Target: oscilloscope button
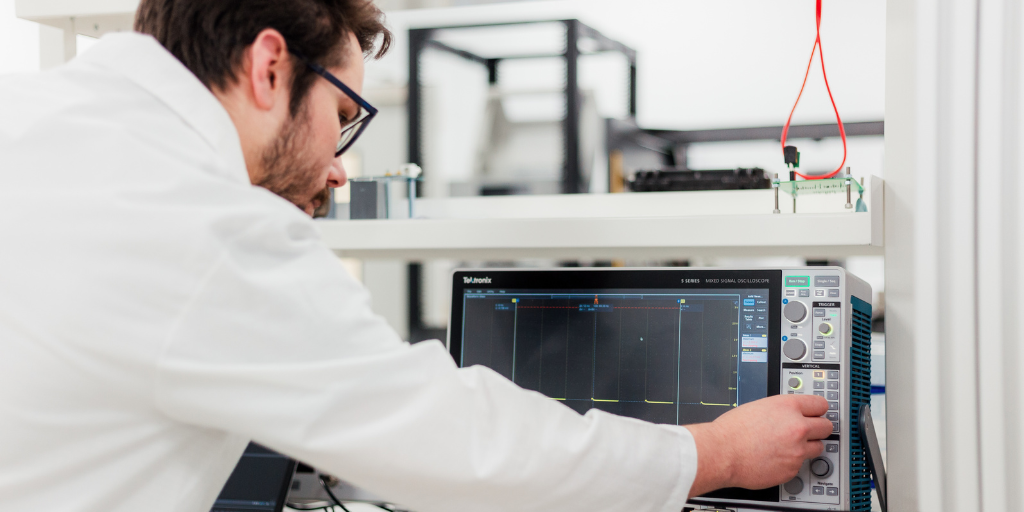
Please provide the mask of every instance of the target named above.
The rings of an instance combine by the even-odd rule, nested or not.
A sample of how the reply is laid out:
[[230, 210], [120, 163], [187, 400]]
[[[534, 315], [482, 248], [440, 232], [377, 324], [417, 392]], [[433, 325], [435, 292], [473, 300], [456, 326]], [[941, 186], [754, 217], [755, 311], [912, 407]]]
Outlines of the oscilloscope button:
[[806, 345], [802, 340], [795, 338], [790, 338], [783, 346], [783, 351], [786, 357], [794, 361], [802, 359], [806, 355], [807, 351]]
[[791, 323], [800, 323], [807, 317], [807, 307], [802, 302], [796, 301], [791, 301], [784, 307], [784, 315]]
[[832, 464], [825, 458], [817, 458], [811, 462], [810, 467], [811, 473], [820, 478], [826, 478], [832, 474], [833, 470]]
[[827, 335], [831, 334], [833, 330], [832, 325], [826, 322], [824, 322], [820, 324], [818, 329], [822, 334]]
[[789, 387], [795, 390], [801, 389], [802, 385], [802, 380], [798, 377], [793, 377], [789, 379], [788, 383]]
[[804, 487], [804, 484], [801, 478], [796, 477], [791, 480], [783, 485], [786, 492], [792, 495], [797, 495], [801, 493]]

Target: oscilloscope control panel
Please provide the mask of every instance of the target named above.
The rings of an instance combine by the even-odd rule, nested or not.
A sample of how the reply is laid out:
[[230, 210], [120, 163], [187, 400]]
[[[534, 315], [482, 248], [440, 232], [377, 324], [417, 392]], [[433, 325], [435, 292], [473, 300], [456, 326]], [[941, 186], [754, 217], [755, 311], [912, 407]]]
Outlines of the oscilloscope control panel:
[[783, 270], [781, 321], [781, 348], [780, 389], [783, 394], [818, 395], [828, 401], [827, 419], [832, 422], [832, 435], [824, 441], [824, 450], [821, 455], [804, 463], [797, 476], [779, 487], [780, 502], [804, 505], [816, 510], [856, 510], [855, 503], [850, 503], [850, 421], [853, 416], [850, 412], [852, 303], [851, 294], [870, 302], [870, 288], [862, 281], [838, 268], [820, 267]]

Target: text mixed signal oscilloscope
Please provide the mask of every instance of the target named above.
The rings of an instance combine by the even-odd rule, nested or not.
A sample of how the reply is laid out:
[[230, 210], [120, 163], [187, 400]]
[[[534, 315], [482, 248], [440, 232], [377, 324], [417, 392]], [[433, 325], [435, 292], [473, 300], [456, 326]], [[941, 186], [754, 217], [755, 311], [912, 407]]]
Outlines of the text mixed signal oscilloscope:
[[681, 425], [710, 421], [734, 407], [775, 394], [816, 394], [827, 398], [833, 429], [821, 456], [805, 463], [797, 477], [775, 488], [757, 490], [725, 489], [690, 500], [697, 505], [715, 505], [733, 508], [769, 506], [802, 510], [870, 510], [870, 476], [856, 421], [860, 407], [868, 403], [870, 390], [870, 286], [836, 266], [761, 270], [657, 269], [459, 270], [453, 276], [452, 313], [447, 345], [459, 366], [486, 365], [524, 388], [538, 391], [583, 414], [591, 408], [654, 422]]

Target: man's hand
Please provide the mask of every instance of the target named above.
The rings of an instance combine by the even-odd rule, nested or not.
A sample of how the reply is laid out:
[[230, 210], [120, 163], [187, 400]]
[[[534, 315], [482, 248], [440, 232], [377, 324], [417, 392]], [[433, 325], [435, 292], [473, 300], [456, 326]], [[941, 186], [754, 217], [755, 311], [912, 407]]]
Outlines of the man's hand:
[[796, 476], [804, 460], [819, 456], [824, 448], [821, 441], [832, 433], [832, 423], [821, 416], [827, 412], [828, 404], [823, 397], [802, 395], [779, 395], [749, 403], [727, 412], [713, 422], [686, 426], [695, 440], [698, 456], [698, 471], [688, 496], [693, 497], [724, 487], [741, 487], [751, 489], [762, 489], [785, 482]]

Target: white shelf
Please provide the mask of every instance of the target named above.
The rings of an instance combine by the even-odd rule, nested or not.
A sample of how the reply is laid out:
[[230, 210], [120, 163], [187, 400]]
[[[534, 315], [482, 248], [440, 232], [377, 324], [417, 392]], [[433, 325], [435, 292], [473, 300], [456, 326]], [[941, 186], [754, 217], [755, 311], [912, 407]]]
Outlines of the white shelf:
[[[577, 259], [582, 258], [678, 259], [699, 256], [760, 255], [792, 255], [814, 257], [834, 257], [882, 254], [882, 180], [874, 179], [867, 183], [865, 198], [869, 212], [857, 213], [842, 208], [846, 198], [834, 195], [800, 197], [798, 208], [809, 213], [771, 214], [775, 199], [771, 190], [563, 196], [521, 196], [420, 201], [418, 211], [431, 218], [318, 222], [325, 242], [340, 256], [353, 258], [500, 260], [527, 258]], [[783, 209], [792, 207], [789, 195], [781, 194]]]
[[16, 17], [28, 19], [64, 18], [103, 15], [133, 15], [139, 3], [139, 0], [15, 0]]
[[71, 29], [74, 33], [94, 37], [99, 37], [108, 32], [132, 30], [134, 15], [140, 0], [15, 0], [15, 14], [19, 18], [66, 30]]

